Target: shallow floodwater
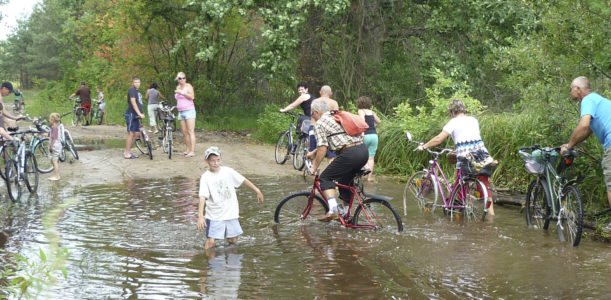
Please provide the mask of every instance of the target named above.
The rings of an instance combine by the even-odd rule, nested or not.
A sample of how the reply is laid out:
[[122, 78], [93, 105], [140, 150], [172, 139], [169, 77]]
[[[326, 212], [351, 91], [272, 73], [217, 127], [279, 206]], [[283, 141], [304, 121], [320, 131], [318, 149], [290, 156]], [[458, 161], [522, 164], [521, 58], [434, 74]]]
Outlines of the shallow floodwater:
[[[0, 220], [11, 235], [6, 251], [36, 258], [32, 250], [46, 249], [48, 241], [41, 226], [41, 215], [61, 203], [73, 203], [60, 215], [56, 228], [60, 236], [60, 245], [72, 253], [66, 264], [68, 279], [62, 278], [44, 294], [44, 299], [190, 299], [209, 298], [272, 299], [357, 297], [361, 299], [445, 299], [462, 298], [507, 299], [542, 298], [563, 299], [608, 298], [611, 293], [611, 246], [585, 239], [578, 248], [573, 248], [559, 242], [552, 224], [550, 234], [526, 228], [524, 217], [517, 208], [497, 206], [495, 220], [483, 223], [466, 223], [450, 220], [440, 215], [430, 217], [420, 216], [414, 203], [410, 203], [408, 216], [403, 216], [405, 231], [401, 233], [346, 229], [336, 223], [326, 224], [313, 220], [302, 225], [281, 226], [273, 223], [273, 211], [283, 195], [308, 188], [299, 177], [259, 177], [246, 175], [264, 192], [265, 204], [258, 204], [253, 192], [244, 186], [239, 189], [241, 221], [244, 233], [235, 247], [222, 242], [212, 251], [203, 251], [204, 234], [196, 229], [198, 180], [182, 178], [153, 180], [131, 180], [122, 184], [93, 186], [67, 190], [60, 187], [47, 187], [43, 195], [22, 200], [19, 205], [0, 204]], [[368, 192], [394, 197], [392, 203], [402, 213], [402, 184], [388, 181], [366, 186]]]

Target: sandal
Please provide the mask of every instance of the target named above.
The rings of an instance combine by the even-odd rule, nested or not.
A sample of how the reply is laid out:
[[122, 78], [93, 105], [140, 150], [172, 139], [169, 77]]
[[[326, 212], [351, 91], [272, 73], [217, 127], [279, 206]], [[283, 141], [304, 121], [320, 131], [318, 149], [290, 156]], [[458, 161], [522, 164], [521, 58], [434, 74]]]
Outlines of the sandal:
[[134, 159], [138, 158], [138, 156], [133, 154], [132, 153], [130, 157], [125, 157], [124, 155], [124, 159]]
[[189, 153], [184, 155], [186, 156], [184, 157], [194, 157], [195, 155], [195, 153]]

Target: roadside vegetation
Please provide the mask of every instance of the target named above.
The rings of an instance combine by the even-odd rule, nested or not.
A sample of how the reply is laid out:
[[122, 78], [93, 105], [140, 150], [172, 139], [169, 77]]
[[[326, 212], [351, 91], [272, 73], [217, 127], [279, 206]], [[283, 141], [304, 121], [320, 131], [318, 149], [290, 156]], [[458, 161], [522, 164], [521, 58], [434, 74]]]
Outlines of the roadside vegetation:
[[[404, 142], [404, 131], [410, 130], [417, 139], [424, 141], [437, 134], [448, 119], [446, 104], [453, 98], [465, 99], [470, 113], [478, 117], [484, 139], [491, 153], [501, 163], [492, 177], [497, 185], [523, 192], [529, 179], [517, 154], [518, 147], [536, 144], [556, 146], [566, 142], [579, 117], [579, 105], [569, 99], [568, 88], [573, 77], [583, 75], [589, 77], [596, 92], [611, 98], [611, 54], [608, 50], [611, 39], [611, 8], [606, 0], [534, 1], [456, 0], [290, 0], [264, 1], [178, 0], [138, 1], [85, 0], [81, 1], [44, 0], [38, 5], [29, 19], [23, 20], [6, 41], [0, 42], [0, 75], [23, 89], [39, 91], [40, 113], [45, 116], [52, 111], [65, 112], [73, 109], [67, 98], [84, 79], [91, 88], [101, 87], [106, 96], [109, 123], [122, 124], [126, 93], [132, 76], [139, 76], [143, 81], [142, 93], [153, 82], [157, 82], [163, 94], [172, 100], [176, 72], [183, 71], [196, 90], [197, 127], [218, 130], [251, 130], [256, 138], [272, 144], [289, 120], [277, 110], [296, 98], [296, 82], [307, 81], [314, 95], [323, 84], [331, 85], [342, 109], [352, 110], [357, 96], [367, 95], [373, 98], [376, 111], [383, 119], [376, 168], [386, 173], [404, 176], [420, 168], [428, 159], [425, 154], [412, 152], [413, 146]], [[574, 170], [582, 180], [580, 185], [589, 215], [608, 207], [600, 166], [602, 146], [592, 137], [579, 147], [584, 153], [576, 162]]]

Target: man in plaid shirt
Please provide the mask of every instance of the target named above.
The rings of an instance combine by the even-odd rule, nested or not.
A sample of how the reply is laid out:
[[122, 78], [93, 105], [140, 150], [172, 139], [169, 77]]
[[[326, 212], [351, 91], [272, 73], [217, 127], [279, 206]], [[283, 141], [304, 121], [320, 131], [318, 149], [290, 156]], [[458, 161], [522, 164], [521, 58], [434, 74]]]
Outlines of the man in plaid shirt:
[[[328, 104], [324, 101], [314, 101], [311, 106], [311, 112], [312, 118], [316, 121], [314, 131], [317, 143], [317, 149], [312, 168], [310, 173], [315, 173], [324, 157], [328, 149], [337, 154], [335, 158], [320, 175], [320, 183], [324, 194], [329, 204], [329, 212], [324, 217], [319, 219], [319, 221], [330, 221], [339, 218], [339, 214], [337, 202], [335, 195], [335, 181], [341, 184], [350, 185], [356, 175], [367, 162], [368, 158], [368, 152], [367, 148], [362, 141], [362, 135], [356, 136], [351, 136], [347, 134], [340, 124], [335, 121], [334, 117], [330, 114]], [[346, 202], [350, 201], [352, 195], [349, 190], [344, 189], [340, 189], [340, 198]]]

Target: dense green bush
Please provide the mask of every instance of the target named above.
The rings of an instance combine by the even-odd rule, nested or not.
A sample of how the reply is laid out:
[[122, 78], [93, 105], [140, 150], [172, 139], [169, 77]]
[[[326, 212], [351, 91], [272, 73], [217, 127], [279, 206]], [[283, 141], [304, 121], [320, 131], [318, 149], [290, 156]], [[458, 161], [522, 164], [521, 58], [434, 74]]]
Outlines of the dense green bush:
[[292, 118], [287, 114], [280, 113], [279, 111], [282, 107], [276, 104], [267, 104], [263, 112], [259, 114], [257, 121], [257, 130], [253, 135], [255, 138], [267, 143], [275, 143], [277, 139], [280, 134], [288, 129], [288, 125]]

